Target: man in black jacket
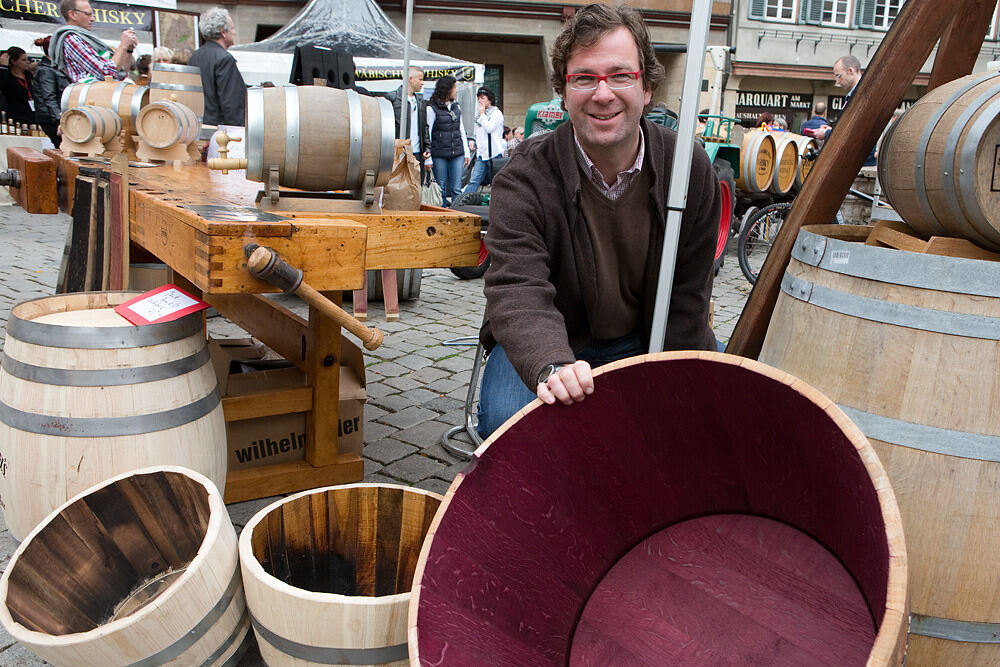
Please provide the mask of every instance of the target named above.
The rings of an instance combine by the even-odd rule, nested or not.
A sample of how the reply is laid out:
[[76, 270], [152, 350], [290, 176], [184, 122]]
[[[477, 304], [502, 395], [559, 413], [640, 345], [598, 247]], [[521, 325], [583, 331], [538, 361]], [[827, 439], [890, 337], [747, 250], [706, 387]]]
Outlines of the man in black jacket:
[[203, 123], [209, 125], [226, 125], [241, 126], [245, 125], [246, 86], [233, 56], [226, 50], [235, 43], [235, 31], [232, 20], [227, 10], [214, 6], [201, 14], [199, 21], [199, 31], [205, 43], [192, 55], [188, 65], [200, 67], [205, 104]]
[[402, 106], [404, 97], [402, 85], [395, 90], [389, 92], [384, 95], [391, 103], [394, 109], [396, 138], [410, 139], [414, 155], [420, 157], [424, 160], [430, 155], [426, 151], [427, 138], [426, 105], [421, 94], [424, 82], [424, 77], [422, 69], [416, 66], [410, 66], [407, 87], [408, 93], [405, 98], [409, 104], [406, 133], [400, 137], [400, 129]]

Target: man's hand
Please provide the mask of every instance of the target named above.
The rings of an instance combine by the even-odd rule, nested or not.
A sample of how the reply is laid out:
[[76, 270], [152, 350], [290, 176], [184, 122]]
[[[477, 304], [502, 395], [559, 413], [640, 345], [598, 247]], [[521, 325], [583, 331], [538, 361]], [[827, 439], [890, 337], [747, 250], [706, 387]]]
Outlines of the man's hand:
[[133, 29], [127, 29], [122, 32], [121, 37], [121, 46], [127, 51], [131, 52], [138, 44], [138, 39]]
[[814, 137], [819, 140], [825, 140], [832, 129], [831, 125], [823, 125], [814, 131], [813, 136]]
[[467, 167], [469, 166], [470, 162], [471, 161], [469, 157], [466, 157], [464, 160], [464, 166]]
[[9, 53], [5, 51], [0, 52], [0, 66], [7, 67], [9, 66]]
[[580, 402], [594, 391], [594, 383], [590, 364], [585, 361], [579, 360], [572, 364], [564, 366], [550, 376], [546, 382], [538, 384], [536, 391], [538, 397], [546, 404], [553, 404], [557, 401], [569, 406], [575, 402]]

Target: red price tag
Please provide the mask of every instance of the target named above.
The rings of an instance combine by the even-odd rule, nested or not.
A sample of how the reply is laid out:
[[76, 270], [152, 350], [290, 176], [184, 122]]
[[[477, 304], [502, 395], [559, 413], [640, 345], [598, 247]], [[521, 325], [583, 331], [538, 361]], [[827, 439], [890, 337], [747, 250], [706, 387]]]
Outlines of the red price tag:
[[138, 325], [154, 324], [176, 320], [189, 314], [209, 308], [210, 304], [196, 298], [172, 284], [167, 284], [138, 296], [115, 307], [113, 310], [132, 323]]

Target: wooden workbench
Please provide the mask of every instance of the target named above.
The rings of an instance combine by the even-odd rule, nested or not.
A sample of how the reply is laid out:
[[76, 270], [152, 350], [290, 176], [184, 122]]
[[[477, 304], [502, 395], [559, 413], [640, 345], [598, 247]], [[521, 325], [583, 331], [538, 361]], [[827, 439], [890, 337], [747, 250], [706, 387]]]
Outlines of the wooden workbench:
[[[480, 246], [480, 219], [476, 215], [435, 207], [380, 215], [353, 213], [260, 212], [254, 206], [261, 184], [245, 180], [242, 172], [219, 173], [199, 164], [130, 169], [129, 225], [131, 242], [157, 257], [184, 279], [181, 283], [304, 372], [311, 392], [298, 388], [223, 399], [226, 422], [296, 412], [307, 413], [306, 460], [229, 472], [225, 492], [226, 503], [322, 486], [358, 481], [364, 477], [362, 456], [338, 452], [338, 405], [341, 343], [341, 328], [312, 306], [306, 320], [261, 295], [277, 289], [250, 276], [242, 248], [250, 242], [273, 248], [290, 264], [304, 271], [304, 281], [339, 303], [342, 290], [361, 289], [367, 269], [399, 269], [476, 265]], [[79, 162], [64, 159], [58, 152], [47, 151], [58, 163], [61, 208], [68, 211], [73, 201], [72, 188]]]

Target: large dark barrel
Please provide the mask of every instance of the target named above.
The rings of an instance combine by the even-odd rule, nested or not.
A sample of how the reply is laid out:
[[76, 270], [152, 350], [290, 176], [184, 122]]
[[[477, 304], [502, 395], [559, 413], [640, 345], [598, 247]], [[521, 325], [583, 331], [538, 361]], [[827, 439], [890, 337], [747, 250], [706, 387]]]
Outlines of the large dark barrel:
[[919, 100], [891, 126], [883, 141], [878, 163], [879, 181], [891, 203], [906, 223], [923, 236], [949, 236], [965, 238], [991, 250], [1000, 250], [1000, 166], [996, 149], [1000, 144], [1000, 71], [960, 78], [936, 88]]
[[368, 171], [374, 176], [376, 186], [385, 185], [389, 180], [395, 153], [395, 122], [392, 106], [386, 98], [364, 96], [352, 90], [343, 90], [321, 86], [300, 86], [286, 85], [270, 88], [252, 88], [248, 90], [246, 139], [247, 179], [267, 183], [271, 166], [278, 167], [280, 186], [316, 191], [354, 189], [363, 185]]

